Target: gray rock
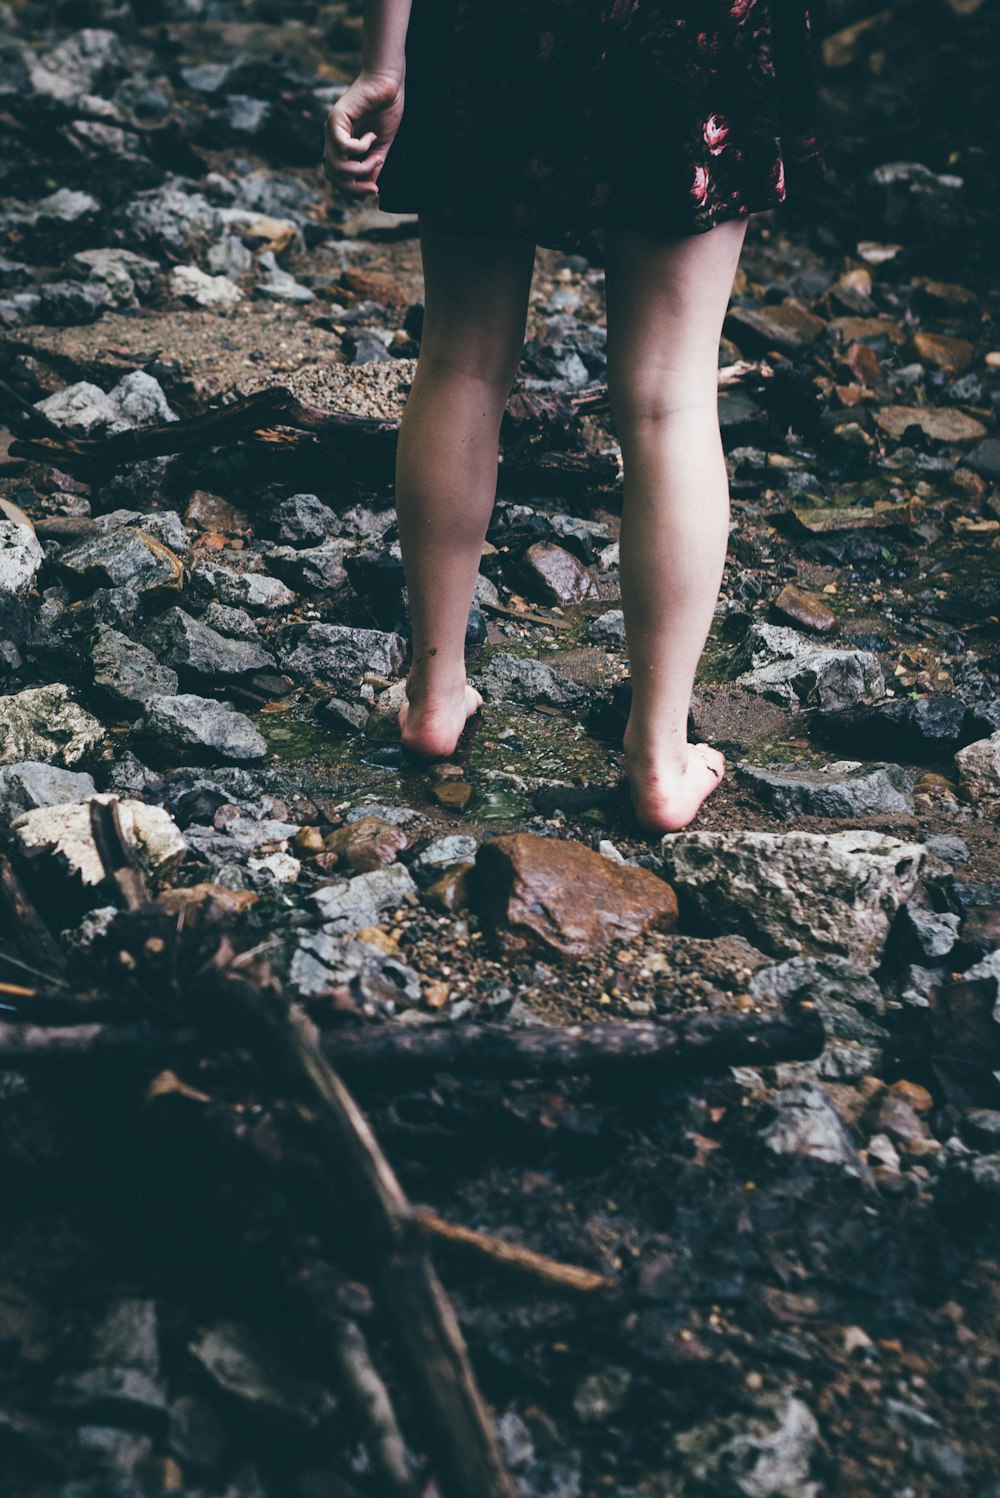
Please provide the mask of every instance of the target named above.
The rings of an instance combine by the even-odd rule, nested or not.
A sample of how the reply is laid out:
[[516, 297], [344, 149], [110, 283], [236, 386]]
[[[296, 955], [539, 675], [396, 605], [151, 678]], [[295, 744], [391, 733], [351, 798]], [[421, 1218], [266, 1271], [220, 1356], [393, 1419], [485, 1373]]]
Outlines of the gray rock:
[[163, 389], [155, 378], [142, 370], [134, 370], [122, 377], [107, 394], [116, 414], [113, 430], [171, 423], [179, 419], [170, 407]]
[[349, 824], [365, 818], [374, 818], [396, 826], [404, 826], [419, 819], [419, 813], [411, 808], [399, 805], [382, 803], [373, 798], [366, 798], [344, 812], [344, 821]]
[[666, 835], [662, 841], [665, 875], [713, 932], [738, 931], [763, 949], [778, 955], [845, 955], [860, 971], [870, 972], [878, 965], [894, 914], [915, 889], [924, 859], [924, 847], [870, 831], [851, 830], [827, 835], [802, 832], [684, 832]]
[[170, 292], [175, 298], [207, 310], [229, 310], [244, 298], [239, 287], [224, 275], [210, 276], [194, 265], [178, 266], [172, 269], [168, 282]]
[[177, 692], [178, 678], [175, 672], [159, 663], [153, 653], [127, 636], [111, 628], [102, 628], [99, 633], [91, 654], [91, 662], [94, 672], [94, 683], [131, 716], [135, 716], [152, 696], [171, 696]]
[[410, 894], [416, 894], [416, 886], [410, 873], [402, 864], [395, 863], [339, 883], [318, 888], [310, 898], [324, 920], [324, 929], [328, 935], [350, 935], [368, 926], [377, 926], [383, 915], [398, 908]]
[[249, 719], [229, 704], [191, 694], [156, 696], [146, 701], [144, 714], [132, 731], [134, 738], [151, 749], [154, 745], [167, 749], [169, 757], [209, 756], [214, 759], [238, 763], [264, 759], [268, 752], [268, 744]]
[[928, 853], [935, 857], [949, 863], [959, 863], [968, 861], [970, 854], [968, 844], [960, 836], [945, 834], [932, 834], [925, 839], [925, 845]]
[[946, 957], [953, 949], [957, 941], [961, 924], [961, 916], [951, 912], [937, 912], [917, 900], [911, 900], [903, 907], [901, 923], [904, 932], [921, 958], [932, 961]]
[[761, 1132], [762, 1143], [774, 1154], [795, 1156], [838, 1166], [848, 1174], [860, 1178], [866, 1176], [866, 1169], [851, 1140], [844, 1124], [827, 1091], [820, 1085], [810, 1082], [802, 1082], [777, 1090], [769, 1106], [769, 1116]]
[[76, 435], [87, 436], [96, 430], [110, 428], [116, 418], [116, 412], [106, 393], [91, 382], [81, 381], [67, 387], [35, 403], [35, 407], [57, 425]]
[[1000, 794], [1000, 730], [987, 738], [977, 741], [956, 753], [955, 760], [961, 786], [964, 793], [972, 802], [995, 798]]
[[809, 815], [834, 818], [850, 818], [897, 813], [907, 814], [913, 812], [913, 795], [909, 777], [900, 766], [886, 763], [867, 765], [853, 761], [839, 761], [817, 770], [773, 769], [742, 763], [737, 766], [737, 778], [751, 787], [763, 804], [786, 816]]
[[594, 643], [606, 647], [625, 646], [625, 632], [623, 611], [619, 609], [611, 609], [594, 619], [587, 630], [587, 639]]
[[350, 702], [338, 697], [330, 697], [317, 710], [317, 714], [324, 726], [334, 732], [346, 735], [364, 733], [369, 719], [369, 709], [361, 703]]
[[254, 295], [259, 298], [296, 305], [303, 305], [315, 300], [314, 293], [279, 266], [272, 251], [266, 251], [258, 257], [258, 265], [267, 273], [266, 279], [254, 287]]
[[6, 765], [0, 772], [0, 824], [8, 825], [18, 814], [41, 807], [76, 802], [96, 792], [95, 782], [89, 774], [61, 769], [50, 764], [29, 761]]
[[886, 1005], [880, 989], [871, 977], [857, 971], [845, 960], [832, 958], [796, 958], [756, 970], [748, 985], [748, 994], [756, 1001], [790, 1007], [801, 1001], [810, 1001], [820, 1014], [828, 1038], [823, 1053], [813, 1061], [779, 1066], [775, 1071], [781, 1083], [811, 1076], [833, 1081], [844, 1081], [879, 1072], [889, 1032], [871, 1016], [884, 1014]]
[[713, 1498], [817, 1498], [820, 1485], [809, 1480], [810, 1466], [821, 1436], [816, 1420], [808, 1406], [793, 1393], [783, 1392], [761, 1398], [753, 1414], [738, 1414], [699, 1425], [674, 1437], [675, 1448], [689, 1474]]
[[886, 687], [883, 669], [876, 655], [869, 651], [831, 648], [820, 645], [789, 628], [754, 621], [731, 657], [730, 670], [737, 683], [744, 688], [790, 709], [811, 708], [832, 712], [884, 698]]
[[68, 268], [74, 274], [105, 291], [110, 304], [120, 308], [136, 306], [139, 296], [148, 296], [154, 289], [161, 269], [157, 262], [123, 249], [98, 248], [80, 251], [73, 256]]
[[161, 1423], [166, 1412], [167, 1401], [164, 1386], [137, 1368], [102, 1365], [57, 1378], [53, 1392], [53, 1401], [59, 1408], [73, 1411], [79, 1420], [89, 1424], [108, 1423], [132, 1424], [140, 1421]]
[[373, 1015], [393, 1012], [399, 1007], [412, 1008], [420, 1005], [422, 998], [419, 975], [399, 958], [382, 952], [364, 941], [346, 940], [322, 930], [301, 934], [289, 965], [288, 986], [297, 996], [304, 999], [329, 998], [355, 1005], [360, 1011]]
[[0, 697], [0, 766], [28, 760], [70, 767], [83, 759], [102, 739], [104, 732], [101, 722], [71, 701], [68, 687], [60, 683]]
[[450, 834], [433, 840], [414, 860], [412, 867], [422, 874], [435, 878], [442, 870], [464, 862], [469, 862], [474, 859], [478, 846], [477, 840], [470, 836], [459, 834]]
[[77, 95], [96, 93], [119, 77], [127, 64], [127, 52], [119, 36], [112, 30], [100, 28], [85, 28], [66, 37], [54, 46], [40, 53], [29, 63], [32, 85], [36, 93], [46, 94], [57, 99], [68, 100]]
[[336, 512], [322, 502], [318, 496], [304, 493], [294, 495], [280, 502], [276, 507], [275, 514], [278, 524], [278, 539], [289, 545], [307, 546], [318, 544], [328, 537], [338, 534], [339, 518]]
[[0, 513], [0, 590], [16, 597], [23, 597], [29, 593], [44, 562], [44, 553], [29, 519], [18, 511], [15, 506], [11, 505]]
[[75, 280], [58, 280], [45, 283], [38, 290], [37, 321], [51, 325], [65, 327], [87, 325], [97, 320], [112, 303], [111, 295], [103, 285], [85, 283]]
[[151, 595], [181, 591], [184, 578], [183, 564], [177, 554], [155, 538], [131, 526], [122, 526], [109, 532], [92, 536], [74, 546], [63, 549], [58, 555], [57, 564], [62, 574], [83, 588], [128, 588], [141, 595]]
[[257, 624], [245, 609], [226, 605], [218, 602], [211, 602], [206, 609], [202, 620], [208, 627], [227, 637], [260, 642], [261, 638]]
[[223, 276], [232, 281], [236, 281], [238, 277], [247, 273], [255, 262], [252, 252], [237, 235], [228, 233], [208, 249], [206, 259], [210, 272], [214, 275]]
[[126, 526], [140, 530], [144, 534], [152, 537], [179, 555], [190, 549], [191, 538], [178, 512], [174, 510], [142, 511], [121, 508], [97, 517], [96, 524], [104, 534]]
[[987, 438], [965, 455], [962, 461], [983, 477], [994, 482], [1000, 481], [1000, 438]]
[[36, 403], [36, 408], [58, 425], [74, 433], [85, 436], [102, 429], [112, 434], [137, 427], [174, 421], [178, 419], [169, 406], [162, 388], [154, 378], [140, 369], [125, 375], [107, 394], [91, 382], [77, 382]]
[[98, 794], [78, 803], [49, 806], [23, 813], [12, 823], [20, 848], [36, 858], [42, 854], [57, 860], [86, 885], [98, 885], [105, 877], [105, 867], [95, 844], [91, 827], [90, 802], [96, 800], [105, 804], [116, 800], [125, 845], [147, 866], [162, 874], [169, 872], [183, 859], [187, 850], [184, 840], [169, 814], [164, 809], [136, 801]]
[[578, 705], [586, 699], [587, 693], [584, 687], [541, 661], [500, 652], [494, 655], [477, 679], [477, 684], [491, 701], [498, 700], [530, 705], [540, 702], [559, 707]]
[[275, 658], [256, 641], [229, 638], [175, 606], [167, 610], [146, 629], [144, 641], [160, 660], [176, 671], [185, 687], [212, 687], [221, 683], [250, 681], [258, 672], [274, 670]]
[[181, 252], [192, 237], [204, 235], [216, 238], [224, 227], [220, 212], [203, 194], [186, 191], [171, 181], [162, 186], [134, 195], [121, 210], [122, 221], [127, 233], [137, 241], [175, 254]]
[[147, 1299], [125, 1299], [115, 1304], [95, 1331], [93, 1348], [96, 1359], [121, 1368], [135, 1368], [156, 1379], [159, 1375], [158, 1322], [155, 1302]]
[[283, 669], [303, 678], [316, 681], [332, 690], [341, 685], [358, 679], [369, 673], [384, 677], [394, 677], [401, 671], [406, 651], [405, 641], [397, 634], [362, 628], [325, 624], [293, 625], [279, 632], [281, 643], [279, 654]]
[[199, 592], [211, 594], [224, 604], [243, 608], [262, 613], [278, 612], [294, 607], [296, 597], [283, 582], [267, 573], [255, 572], [243, 572], [213, 563], [200, 563], [192, 573], [192, 582]]
[[278, 1364], [271, 1355], [246, 1328], [231, 1322], [223, 1322], [201, 1331], [189, 1345], [189, 1351], [220, 1389], [238, 1400], [250, 1411], [268, 1411], [281, 1414], [300, 1426], [313, 1427], [332, 1414], [336, 1406], [332, 1395], [317, 1385], [303, 1381], [292, 1367]]
[[349, 542], [332, 539], [319, 546], [299, 549], [291, 547], [272, 548], [266, 554], [266, 561], [276, 574], [297, 590], [330, 593], [338, 591], [347, 585], [348, 577], [343, 561], [344, 552], [351, 549]]
[[202, 859], [237, 859], [245, 861], [251, 858], [262, 859], [272, 855], [287, 853], [289, 841], [300, 830], [296, 824], [273, 819], [242, 816], [227, 822], [222, 830], [207, 826], [194, 825], [185, 830], [189, 847]]

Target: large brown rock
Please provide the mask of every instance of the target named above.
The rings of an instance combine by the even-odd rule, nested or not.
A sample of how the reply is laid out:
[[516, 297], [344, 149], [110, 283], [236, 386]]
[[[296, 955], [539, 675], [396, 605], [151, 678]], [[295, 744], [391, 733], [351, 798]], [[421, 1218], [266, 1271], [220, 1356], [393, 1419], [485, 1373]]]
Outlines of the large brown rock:
[[527, 834], [514, 834], [481, 843], [469, 881], [472, 901], [501, 947], [512, 955], [526, 950], [575, 958], [594, 954], [613, 940], [633, 938], [654, 925], [666, 929], [677, 921], [677, 900], [671, 887], [651, 871], [613, 863], [578, 842]]

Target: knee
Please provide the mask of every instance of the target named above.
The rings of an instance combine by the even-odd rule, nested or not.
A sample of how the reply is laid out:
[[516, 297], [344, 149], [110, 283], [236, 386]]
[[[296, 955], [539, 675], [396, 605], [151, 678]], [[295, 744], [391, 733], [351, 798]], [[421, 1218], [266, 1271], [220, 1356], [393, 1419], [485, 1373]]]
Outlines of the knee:
[[520, 350], [484, 349], [473, 346], [440, 348], [426, 343], [421, 344], [418, 366], [426, 377], [442, 382], [456, 381], [475, 384], [483, 388], [492, 396], [506, 401], [516, 377], [520, 358]]
[[705, 423], [718, 423], [718, 396], [715, 384], [706, 389], [693, 386], [686, 389], [656, 388], [615, 385], [609, 377], [609, 398], [612, 415], [619, 435], [625, 431], [641, 434], [655, 434], [662, 429], [680, 422]]

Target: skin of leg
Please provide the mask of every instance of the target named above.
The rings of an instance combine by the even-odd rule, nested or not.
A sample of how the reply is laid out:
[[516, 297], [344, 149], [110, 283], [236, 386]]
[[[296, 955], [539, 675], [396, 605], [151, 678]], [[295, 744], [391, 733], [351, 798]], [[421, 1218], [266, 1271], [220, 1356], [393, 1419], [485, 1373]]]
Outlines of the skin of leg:
[[737, 218], [701, 234], [661, 241], [620, 225], [609, 231], [606, 244], [607, 347], [609, 396], [625, 469], [621, 544], [622, 604], [631, 665], [632, 706], [623, 744], [637, 818], [652, 831], [675, 830], [687, 824], [723, 774], [724, 758], [707, 746], [688, 746], [687, 719], [696, 668], [708, 635], [722, 577], [728, 539], [729, 490], [718, 420], [717, 374], [719, 341], [746, 230], [746, 220]]
[[522, 352], [535, 248], [531, 240], [449, 234], [421, 223], [421, 250], [425, 290], [425, 310], [419, 357], [399, 431], [396, 465], [396, 505], [412, 632], [412, 663], [407, 682], [407, 702], [400, 715], [403, 744], [414, 753], [437, 757], [451, 754], [467, 718], [482, 701], [466, 682], [464, 652], [466, 628], [486, 532], [496, 495], [500, 424]]

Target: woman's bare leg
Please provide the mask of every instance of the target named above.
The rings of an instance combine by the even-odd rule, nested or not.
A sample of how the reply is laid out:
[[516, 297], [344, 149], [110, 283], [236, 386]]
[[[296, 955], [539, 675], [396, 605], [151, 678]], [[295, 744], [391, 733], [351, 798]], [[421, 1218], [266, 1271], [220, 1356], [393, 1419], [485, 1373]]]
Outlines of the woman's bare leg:
[[400, 427], [396, 467], [396, 504], [412, 631], [412, 663], [407, 682], [407, 703], [399, 716], [403, 743], [414, 752], [436, 757], [452, 754], [466, 720], [482, 702], [465, 678], [464, 641], [484, 539], [495, 499], [500, 424], [522, 351], [535, 248], [531, 241], [443, 234], [421, 225], [421, 246], [425, 288], [424, 324], [417, 367]]
[[622, 603], [631, 663], [632, 707], [625, 735], [626, 766], [638, 820], [653, 831], [675, 830], [688, 824], [723, 775], [724, 757], [706, 745], [688, 745], [687, 718], [696, 668], [708, 634], [721, 581], [728, 538], [729, 488], [718, 423], [717, 376], [719, 340], [746, 229], [746, 220], [732, 220], [703, 233], [659, 243], [631, 229], [616, 228], [607, 234], [606, 255], [609, 393], [624, 464], [624, 502], [621, 539]]

